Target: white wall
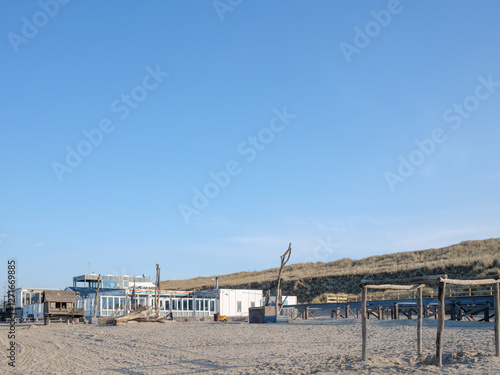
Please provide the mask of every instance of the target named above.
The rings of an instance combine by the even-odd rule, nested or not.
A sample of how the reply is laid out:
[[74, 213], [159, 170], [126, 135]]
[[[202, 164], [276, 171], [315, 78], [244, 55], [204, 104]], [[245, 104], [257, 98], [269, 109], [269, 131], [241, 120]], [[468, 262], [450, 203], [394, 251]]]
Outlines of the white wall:
[[26, 319], [26, 318], [30, 317], [31, 318], [43, 318], [44, 316], [44, 304], [42, 303], [38, 303], [36, 304], [24, 305], [22, 312], [22, 317]]
[[[282, 296], [282, 300], [285, 301], [285, 306], [290, 305], [296, 305], [297, 303], [297, 296]], [[270, 303], [274, 304], [276, 301], [276, 296], [270, 296], [269, 300], [269, 304]], [[285, 299], [286, 297], [286, 301]]]
[[[248, 311], [249, 307], [258, 307], [262, 305], [262, 290], [245, 290], [223, 289], [219, 289], [220, 303], [219, 310], [221, 315], [232, 316], [248, 316]], [[238, 311], [239, 306], [242, 308]]]

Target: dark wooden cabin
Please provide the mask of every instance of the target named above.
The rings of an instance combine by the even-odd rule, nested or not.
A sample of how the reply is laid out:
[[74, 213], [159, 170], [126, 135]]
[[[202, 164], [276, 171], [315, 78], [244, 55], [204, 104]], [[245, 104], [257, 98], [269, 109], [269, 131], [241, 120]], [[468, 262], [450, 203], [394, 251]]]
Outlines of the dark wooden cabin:
[[44, 324], [50, 324], [50, 318], [66, 318], [66, 320], [69, 324], [69, 319], [80, 318], [84, 317], [84, 308], [75, 308], [75, 293], [72, 291], [57, 291], [47, 290], [43, 292], [44, 314]]

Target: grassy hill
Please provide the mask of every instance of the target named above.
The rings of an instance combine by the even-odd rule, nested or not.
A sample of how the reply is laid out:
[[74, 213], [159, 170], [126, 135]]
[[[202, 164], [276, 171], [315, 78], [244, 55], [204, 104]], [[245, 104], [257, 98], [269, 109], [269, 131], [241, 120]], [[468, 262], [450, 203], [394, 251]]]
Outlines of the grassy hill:
[[[482, 276], [495, 274], [500, 275], [500, 238], [484, 240], [467, 241], [454, 245], [438, 249], [403, 252], [369, 257], [358, 260], [353, 260], [345, 258], [331, 262], [303, 263], [293, 264], [286, 267], [283, 272], [282, 285], [283, 294], [297, 295], [300, 302], [307, 302], [316, 299], [325, 293], [360, 293], [359, 283], [361, 279], [365, 277], [372, 279], [401, 278], [425, 275], [442, 274], [457, 278]], [[276, 280], [279, 268], [268, 269], [268, 270], [249, 272], [241, 272], [224, 275], [219, 275], [219, 287], [230, 288], [261, 289], [265, 291], [271, 289], [273, 294], [276, 287]], [[161, 281], [161, 288], [173, 290], [193, 290], [208, 289], [213, 286], [212, 278], [216, 276], [211, 276], [180, 280], [173, 280]], [[276, 253], [277, 263], [281, 254]]]

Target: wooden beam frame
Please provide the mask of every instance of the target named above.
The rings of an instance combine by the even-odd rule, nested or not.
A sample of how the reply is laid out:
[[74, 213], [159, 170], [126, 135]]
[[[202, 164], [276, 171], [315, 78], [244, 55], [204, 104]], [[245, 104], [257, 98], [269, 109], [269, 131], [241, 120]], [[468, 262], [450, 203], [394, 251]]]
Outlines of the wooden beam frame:
[[[499, 276], [491, 276], [480, 278], [464, 280], [458, 279], [448, 279], [448, 275], [435, 275], [431, 276], [424, 276], [402, 279], [369, 280], [365, 279], [361, 280], [362, 298], [362, 360], [366, 362], [367, 340], [367, 293], [368, 289], [410, 290], [417, 289], [418, 295], [418, 312], [417, 335], [417, 351], [420, 356], [422, 353], [422, 342], [423, 304], [423, 287], [425, 286], [422, 282], [438, 284], [438, 306], [436, 314], [438, 319], [438, 324], [436, 338], [436, 367], [442, 367], [443, 338], [446, 312], [445, 306], [446, 284], [455, 285], [482, 285], [493, 284], [494, 288], [495, 326], [494, 325], [495, 344], [495, 356], [500, 357], [500, 283]], [[411, 284], [413, 285], [393, 285], [396, 284]]]
[[420, 286], [424, 286], [423, 284], [403, 285], [380, 284], [367, 284], [369, 285], [364, 285], [365, 288], [370, 289], [377, 289], [398, 290], [411, 290], [419, 288]]
[[453, 279], [441, 279], [441, 282], [444, 282], [451, 285], [479, 285], [494, 284], [498, 283], [498, 279], [488, 278], [490, 279], [465, 280]]
[[436, 341], [436, 367], [442, 367], [442, 351], [443, 347], [442, 346], [444, 326], [445, 314], [445, 293], [446, 283], [440, 281], [438, 291], [438, 323]]
[[367, 288], [363, 286], [362, 289], [362, 313], [361, 317], [362, 327], [362, 360], [366, 362], [366, 349], [367, 333], [366, 329], [367, 311]]
[[409, 278], [399, 279], [372, 280], [368, 280], [364, 279], [360, 281], [362, 285], [373, 284], [404, 284], [415, 283], [415, 284], [424, 282], [431, 283], [439, 283], [443, 279], [447, 279], [447, 274], [441, 274], [443, 275], [421, 276]]
[[418, 355], [422, 355], [422, 344], [423, 322], [423, 285], [421, 285], [418, 289], [418, 312], [417, 333], [417, 351]]
[[495, 355], [500, 358], [500, 283], [498, 282], [497, 282], [494, 287], [494, 294], [495, 316], [495, 323], [494, 327], [495, 335]]

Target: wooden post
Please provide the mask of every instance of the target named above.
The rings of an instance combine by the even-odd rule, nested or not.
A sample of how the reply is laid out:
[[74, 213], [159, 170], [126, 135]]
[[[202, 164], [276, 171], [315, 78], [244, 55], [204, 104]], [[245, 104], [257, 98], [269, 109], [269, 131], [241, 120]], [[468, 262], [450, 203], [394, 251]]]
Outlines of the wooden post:
[[346, 305], [345, 308], [345, 317], [346, 319], [349, 318], [349, 313], [350, 309], [349, 305]]
[[367, 289], [364, 285], [362, 288], [362, 311], [361, 315], [362, 323], [362, 360], [366, 362], [366, 355], [367, 333], [366, 329], [367, 309]]
[[438, 315], [438, 322], [436, 342], [436, 367], [442, 367], [442, 351], [443, 336], [445, 316], [445, 292], [446, 284], [444, 281], [440, 281], [438, 289], [438, 309], [437, 313]]
[[422, 353], [422, 335], [423, 313], [423, 287], [419, 287], [418, 290], [418, 312], [417, 333], [417, 351], [420, 356]]
[[495, 331], [495, 354], [497, 357], [500, 356], [500, 301], [500, 281], [495, 284], [494, 296], [495, 310], [495, 327], [494, 325]]
[[101, 274], [99, 274], [97, 282], [97, 288], [95, 296], [94, 316], [94, 318], [96, 318], [98, 303], [98, 297], [101, 281]]
[[156, 275], [155, 294], [155, 312], [159, 314], [160, 310], [159, 308], [159, 304], [160, 284], [160, 269], [159, 264], [156, 264]]
[[457, 316], [456, 316], [457, 314], [456, 313], [458, 309], [457, 310], [456, 302], [452, 302], [451, 316], [450, 319], [453, 320], [458, 320]]
[[378, 310], [378, 320], [383, 320], [382, 307], [383, 306], [379, 305]]
[[396, 303], [394, 305], [394, 318], [395, 320], [399, 320], [399, 305], [400, 304]]

